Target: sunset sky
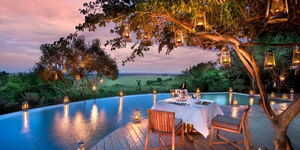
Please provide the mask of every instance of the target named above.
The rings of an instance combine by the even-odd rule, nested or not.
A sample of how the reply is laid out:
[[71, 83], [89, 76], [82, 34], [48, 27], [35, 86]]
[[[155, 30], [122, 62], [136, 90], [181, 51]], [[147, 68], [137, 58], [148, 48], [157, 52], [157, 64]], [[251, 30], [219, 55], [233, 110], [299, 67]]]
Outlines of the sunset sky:
[[[0, 71], [15, 72], [29, 71], [39, 59], [40, 54], [39, 45], [46, 43], [50, 43], [75, 31], [74, 27], [79, 23], [82, 22], [84, 17], [80, 14], [78, 10], [86, 0], [1, 0], [0, 5]], [[110, 51], [107, 47], [107, 52], [118, 61], [119, 67], [121, 73], [179, 73], [186, 68], [192, 65], [195, 65], [200, 62], [214, 61], [217, 59], [216, 52], [207, 50], [205, 51], [198, 48], [191, 48], [183, 47], [175, 49], [170, 55], [166, 55], [164, 53], [157, 53], [157, 46], [153, 46], [150, 52], [146, 53], [145, 58], [137, 58], [135, 62], [131, 63], [128, 63], [124, 66], [121, 65], [121, 61], [125, 59], [125, 57], [130, 55], [131, 51], [129, 47], [115, 51]], [[108, 39], [112, 38], [117, 35], [109, 34], [109, 29], [114, 25], [112, 24], [107, 27], [100, 29], [96, 32], [86, 32], [80, 34], [84, 34], [87, 40], [98, 38], [104, 43]]]

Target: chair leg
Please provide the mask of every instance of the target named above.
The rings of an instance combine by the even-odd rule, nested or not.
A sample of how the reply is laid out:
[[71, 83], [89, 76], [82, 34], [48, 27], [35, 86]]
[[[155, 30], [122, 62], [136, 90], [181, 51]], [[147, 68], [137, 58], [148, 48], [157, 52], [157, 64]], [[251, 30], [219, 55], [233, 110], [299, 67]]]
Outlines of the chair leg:
[[244, 140], [245, 150], [249, 150], [249, 147], [248, 140], [245, 128], [245, 124], [244, 126], [243, 124], [242, 129]]
[[246, 119], [246, 126], [248, 138], [250, 148], [251, 146], [252, 148], [252, 138], [250, 129], [248, 119]]
[[181, 129], [182, 143], [184, 147], [185, 144], [184, 131], [184, 127], [182, 125]]
[[147, 130], [146, 139], [145, 146], [145, 150], [148, 150], [149, 144], [149, 140], [151, 132], [149, 125], [148, 124]]
[[213, 142], [213, 137], [214, 129], [213, 125], [210, 130], [210, 140], [209, 145], [212, 146]]
[[216, 137], [218, 140], [219, 138], [219, 134], [220, 130], [218, 129], [217, 128]]
[[175, 135], [176, 137], [175, 129], [173, 129], [172, 134], [172, 150], [175, 150]]

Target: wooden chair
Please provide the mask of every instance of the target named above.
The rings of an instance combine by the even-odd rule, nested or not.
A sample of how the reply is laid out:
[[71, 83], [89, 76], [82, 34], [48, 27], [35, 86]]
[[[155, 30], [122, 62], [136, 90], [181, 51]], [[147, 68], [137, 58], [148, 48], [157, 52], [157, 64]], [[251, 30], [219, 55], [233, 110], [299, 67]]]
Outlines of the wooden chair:
[[[154, 134], [158, 134], [159, 138], [159, 140], [162, 144], [163, 146], [158, 147], [159, 149], [161, 148], [165, 148], [172, 147], [172, 150], [175, 150], [175, 137], [177, 133], [181, 131], [182, 141], [181, 145], [184, 145], [184, 140], [185, 142], [184, 135], [184, 128], [183, 123], [181, 119], [177, 119], [175, 118], [175, 114], [174, 112], [170, 112], [155, 110], [148, 109], [148, 117], [149, 115], [148, 124], [147, 133], [146, 137], [145, 150], [148, 150], [150, 134], [152, 133]], [[170, 145], [165, 145], [165, 144], [162, 139], [161, 136], [172, 136], [172, 144]]]
[[[218, 115], [214, 118], [212, 119], [210, 133], [210, 146], [214, 144], [230, 144], [237, 148], [237, 149], [241, 150], [242, 148], [237, 145], [240, 144], [244, 144], [246, 150], [249, 150], [249, 144], [251, 148], [252, 146], [251, 134], [250, 130], [247, 117], [249, 109], [250, 109], [250, 104], [247, 109], [245, 109], [242, 115], [242, 118], [240, 119], [234, 118], [227, 116], [222, 115]], [[231, 141], [219, 133], [219, 130], [222, 130], [234, 133], [243, 134], [244, 140], [245, 141]], [[213, 139], [213, 135], [215, 128], [217, 131], [216, 137], [225, 141], [214, 142]]]

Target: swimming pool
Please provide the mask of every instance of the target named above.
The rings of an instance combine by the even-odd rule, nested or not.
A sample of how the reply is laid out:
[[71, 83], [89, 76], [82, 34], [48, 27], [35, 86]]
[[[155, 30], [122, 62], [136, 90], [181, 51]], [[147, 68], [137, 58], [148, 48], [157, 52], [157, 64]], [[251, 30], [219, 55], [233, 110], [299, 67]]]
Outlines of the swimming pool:
[[[76, 149], [76, 142], [81, 139], [85, 141], [86, 148], [90, 148], [96, 144], [99, 140], [118, 128], [128, 123], [132, 120], [132, 116], [135, 109], [141, 110], [141, 115], [146, 117], [146, 110], [152, 106], [153, 102], [153, 94], [143, 94], [141, 95], [125, 96], [121, 98], [117, 97], [104, 98], [71, 103], [67, 105], [62, 104], [48, 107], [33, 109], [26, 112], [18, 112], [4, 115], [0, 115], [0, 142], [1, 150], [25, 150], [29, 149], [46, 150], [72, 150]], [[201, 98], [215, 101], [221, 105], [228, 105], [228, 92], [219, 92], [217, 93], [203, 93]], [[249, 95], [234, 92], [233, 97], [237, 97], [239, 104], [248, 104]], [[170, 94], [157, 94], [157, 100], [165, 99], [170, 97]]]

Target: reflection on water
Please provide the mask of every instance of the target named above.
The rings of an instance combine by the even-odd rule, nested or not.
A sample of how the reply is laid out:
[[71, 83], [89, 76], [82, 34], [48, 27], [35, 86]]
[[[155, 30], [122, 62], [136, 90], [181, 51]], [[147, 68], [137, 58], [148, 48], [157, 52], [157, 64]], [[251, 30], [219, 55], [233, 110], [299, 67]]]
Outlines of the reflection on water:
[[98, 116], [98, 106], [94, 103], [92, 107], [90, 119], [91, 121], [91, 125], [94, 130], [95, 130], [97, 126]]
[[253, 105], [254, 103], [254, 99], [255, 98], [251, 97], [249, 99], [249, 105]]
[[122, 119], [123, 107], [123, 97], [119, 97], [119, 101], [118, 114], [118, 121], [119, 123]]
[[232, 107], [232, 111], [231, 115], [232, 117], [237, 118], [238, 117], [238, 113], [239, 107]]
[[23, 124], [22, 133], [26, 133], [29, 132], [29, 116], [28, 111], [23, 111], [23, 118], [22, 116], [23, 120]]
[[157, 98], [157, 94], [153, 94], [153, 104], [156, 104]]

